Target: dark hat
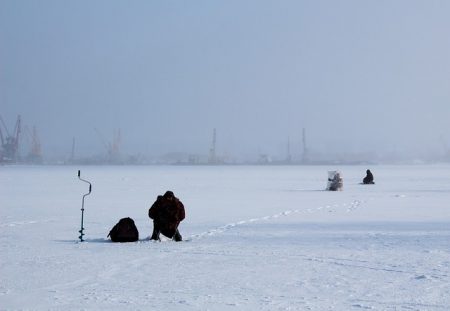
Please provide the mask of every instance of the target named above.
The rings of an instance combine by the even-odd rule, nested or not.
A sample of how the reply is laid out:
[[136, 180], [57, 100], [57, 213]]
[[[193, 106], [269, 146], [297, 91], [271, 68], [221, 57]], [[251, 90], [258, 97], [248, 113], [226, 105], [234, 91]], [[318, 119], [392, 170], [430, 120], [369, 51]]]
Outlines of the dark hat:
[[166, 191], [166, 193], [164, 195], [165, 198], [174, 198], [174, 193], [171, 191]]

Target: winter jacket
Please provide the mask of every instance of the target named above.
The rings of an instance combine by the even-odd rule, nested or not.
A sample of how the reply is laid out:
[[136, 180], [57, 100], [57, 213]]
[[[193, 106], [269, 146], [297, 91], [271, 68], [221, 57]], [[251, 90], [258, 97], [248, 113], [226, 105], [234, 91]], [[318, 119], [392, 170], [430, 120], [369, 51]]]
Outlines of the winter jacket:
[[370, 170], [367, 170], [366, 173], [367, 174], [365, 178], [363, 179], [363, 183], [366, 184], [370, 184], [374, 183], [374, 179], [373, 175]]
[[158, 196], [156, 200], [149, 210], [148, 214], [150, 218], [154, 220], [154, 222], [159, 228], [162, 234], [166, 236], [171, 237], [175, 234], [179, 224], [185, 217], [185, 211], [184, 206], [180, 200], [174, 196], [169, 197], [165, 196]]

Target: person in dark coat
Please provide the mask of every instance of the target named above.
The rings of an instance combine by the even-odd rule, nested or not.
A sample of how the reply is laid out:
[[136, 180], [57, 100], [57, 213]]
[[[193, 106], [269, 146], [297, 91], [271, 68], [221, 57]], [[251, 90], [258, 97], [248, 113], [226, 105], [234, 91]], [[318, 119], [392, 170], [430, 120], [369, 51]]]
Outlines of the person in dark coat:
[[374, 179], [373, 175], [369, 169], [367, 170], [366, 171], [366, 177], [364, 177], [363, 182], [363, 184], [374, 184]]
[[160, 240], [160, 233], [176, 241], [182, 241], [182, 237], [178, 230], [179, 223], [185, 218], [185, 211], [184, 206], [180, 200], [174, 196], [173, 191], [167, 191], [163, 196], [159, 195], [154, 203], [149, 210], [148, 215], [153, 221], [154, 228], [151, 238], [153, 240]]

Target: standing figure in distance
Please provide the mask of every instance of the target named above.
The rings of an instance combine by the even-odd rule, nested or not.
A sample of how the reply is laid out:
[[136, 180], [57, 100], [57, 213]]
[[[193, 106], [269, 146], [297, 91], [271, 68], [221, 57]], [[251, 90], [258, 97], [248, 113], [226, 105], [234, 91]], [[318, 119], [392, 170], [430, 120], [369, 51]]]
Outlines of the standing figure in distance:
[[154, 228], [151, 238], [153, 240], [160, 240], [160, 233], [176, 241], [182, 241], [182, 237], [178, 230], [178, 225], [185, 217], [185, 213], [184, 206], [179, 199], [175, 197], [173, 191], [167, 191], [163, 196], [159, 195], [154, 203], [149, 210], [148, 215], [153, 221]]
[[366, 171], [366, 177], [364, 177], [363, 182], [363, 184], [374, 184], [374, 177], [370, 170], [368, 168]]

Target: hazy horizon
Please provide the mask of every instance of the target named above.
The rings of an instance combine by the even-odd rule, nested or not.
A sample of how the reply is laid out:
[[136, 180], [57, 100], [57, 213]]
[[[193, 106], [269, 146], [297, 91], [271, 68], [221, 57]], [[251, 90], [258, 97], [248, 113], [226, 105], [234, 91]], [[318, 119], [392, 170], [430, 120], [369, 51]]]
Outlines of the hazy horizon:
[[28, 128], [37, 127], [44, 156], [69, 155], [75, 137], [77, 155], [99, 154], [105, 151], [102, 140], [111, 141], [115, 130], [120, 129], [122, 136], [121, 152], [125, 154], [162, 154], [174, 151], [207, 154], [211, 144], [213, 128], [217, 128], [217, 153], [242, 156], [262, 153], [280, 155], [285, 153], [289, 138], [293, 155], [301, 152], [302, 128], [306, 128], [308, 149], [323, 153], [349, 153], [444, 154], [450, 147], [450, 1], [191, 1], [187, 2], [125, 1], [3, 1], [0, 6], [0, 114], [11, 130], [19, 114]]

